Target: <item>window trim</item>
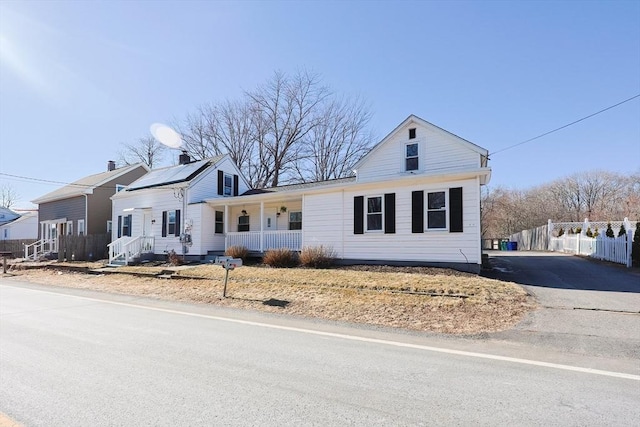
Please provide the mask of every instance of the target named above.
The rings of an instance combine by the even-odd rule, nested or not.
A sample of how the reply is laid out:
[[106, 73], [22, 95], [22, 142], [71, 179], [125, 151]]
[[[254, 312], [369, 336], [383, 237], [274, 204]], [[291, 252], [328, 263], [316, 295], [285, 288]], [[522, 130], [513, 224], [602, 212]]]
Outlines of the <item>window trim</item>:
[[[365, 213], [364, 211], [365, 232], [370, 233], [384, 233], [384, 195], [373, 195], [371, 196], [365, 196]], [[368, 220], [370, 215], [380, 215], [381, 220], [380, 223], [380, 229], [369, 229], [369, 222]], [[368, 203], [369, 199], [374, 199], [379, 197], [380, 201], [380, 211], [376, 212], [370, 213], [368, 209], [370, 204]]]
[[[300, 210], [298, 211], [291, 211], [289, 212], [288, 225], [288, 230], [293, 231], [303, 230], [302, 229], [302, 222], [303, 224], [302, 211]], [[291, 221], [291, 217], [293, 214], [297, 214], [299, 213], [300, 215], [300, 221]], [[291, 228], [291, 224], [296, 224], [298, 223], [300, 224], [300, 228]]]
[[113, 228], [113, 221], [111, 220], [107, 220], [106, 223], [107, 234], [112, 234]]
[[[238, 216], [237, 229], [238, 232], [249, 232], [250, 230], [250, 215], [246, 214], [248, 215], [240, 215]], [[246, 223], [247, 224], [241, 224], [240, 222], [241, 218], [247, 218]], [[241, 225], [242, 226], [246, 226], [246, 230], [240, 230]]]
[[[233, 197], [234, 193], [234, 179], [233, 175], [225, 172], [223, 172], [223, 184], [222, 188], [223, 192], [223, 197]], [[227, 179], [228, 177], [230, 181], [230, 185], [227, 187]], [[229, 191], [227, 195], [227, 188], [228, 188]]]
[[66, 235], [73, 235], [73, 221], [67, 221], [66, 224]]
[[83, 235], [83, 236], [87, 234], [86, 232], [85, 225], [85, 221], [84, 219], [80, 219], [76, 222], [78, 222], [77, 233], [77, 235]]
[[[405, 172], [412, 172], [420, 170], [420, 144], [416, 140], [412, 142], [408, 142], [404, 144], [404, 168]], [[415, 156], [408, 156], [408, 146], [415, 144], [417, 148], [417, 152]], [[409, 169], [407, 163], [409, 159], [416, 159], [416, 169]]]
[[[424, 222], [425, 231], [432, 232], [449, 231], [449, 212], [450, 208], [449, 197], [449, 189], [435, 189], [433, 190], [425, 190], [424, 204], [425, 208], [425, 224]], [[444, 212], [445, 218], [445, 227], [441, 228], [429, 227], [429, 212]], [[445, 200], [445, 204], [444, 208], [434, 209], [429, 209], [429, 194], [440, 193], [440, 192], [444, 193]]]
[[[220, 211], [216, 210], [214, 212], [214, 234], [224, 234], [224, 211]], [[219, 222], [218, 217], [218, 213], [222, 214], [221, 215], [221, 219]], [[220, 226], [220, 231], [218, 231], [218, 226]]]

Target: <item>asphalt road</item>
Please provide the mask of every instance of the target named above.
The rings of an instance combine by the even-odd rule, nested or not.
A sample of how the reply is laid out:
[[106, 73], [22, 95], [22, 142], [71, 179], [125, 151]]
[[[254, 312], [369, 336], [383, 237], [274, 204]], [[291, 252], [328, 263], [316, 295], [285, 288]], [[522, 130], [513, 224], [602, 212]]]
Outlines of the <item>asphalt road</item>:
[[560, 351], [566, 354], [582, 354], [596, 357], [609, 356], [627, 360], [640, 368], [640, 274], [637, 270], [564, 254], [543, 252], [510, 252], [490, 251], [490, 263], [494, 270], [485, 275], [503, 280], [519, 283], [535, 296], [541, 305], [541, 309], [532, 313], [522, 322], [510, 331], [492, 335], [491, 339], [526, 343], [536, 348]]
[[[280, 426], [329, 425], [599, 425], [632, 426], [640, 419], [640, 375], [582, 369], [576, 365], [541, 364], [531, 360], [472, 353], [481, 342], [445, 339], [282, 318], [262, 314], [65, 289], [58, 290], [4, 279], [0, 286], [0, 410], [26, 426], [189, 425], [275, 425]], [[494, 345], [495, 352], [510, 350]]]

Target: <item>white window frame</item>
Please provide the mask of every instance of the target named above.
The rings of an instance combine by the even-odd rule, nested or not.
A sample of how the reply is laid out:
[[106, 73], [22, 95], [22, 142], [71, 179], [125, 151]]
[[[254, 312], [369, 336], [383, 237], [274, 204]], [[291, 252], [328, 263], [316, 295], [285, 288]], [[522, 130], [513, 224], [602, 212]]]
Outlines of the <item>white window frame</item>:
[[4, 228], [3, 231], [3, 240], [9, 240], [9, 228]]
[[[302, 211], [290, 211], [289, 214], [288, 229], [291, 231], [302, 230], [302, 224], [303, 220], [302, 215]], [[292, 221], [291, 218], [293, 214], [300, 214], [300, 221]], [[291, 226], [292, 223], [297, 223], [299, 222], [300, 224], [300, 228], [298, 228], [292, 229]]]
[[[426, 195], [425, 200], [425, 231], [447, 231], [449, 228], [449, 193], [448, 189], [439, 189], [433, 190], [425, 191]], [[445, 218], [445, 227], [441, 228], [431, 227], [429, 225], [429, 212], [444, 212]], [[433, 209], [429, 209], [429, 194], [433, 194], [436, 193], [444, 193], [445, 202], [445, 206], [442, 208]]]
[[112, 220], [107, 220], [106, 225], [106, 229], [108, 234], [112, 234], [113, 228], [113, 224]]
[[[383, 195], [374, 195], [370, 196], [365, 196], [365, 213], [366, 233], [382, 233], [384, 230], [384, 199]], [[370, 215], [380, 215], [381, 220], [379, 229], [370, 229], [368, 220]], [[380, 212], [374, 212], [370, 213], [368, 209], [369, 207], [369, 199], [380, 198]]]
[[[238, 216], [237, 231], [240, 232], [249, 232], [250, 230], [250, 215], [246, 214], [248, 215], [242, 215]], [[240, 224], [240, 219], [242, 218], [247, 218], [247, 223], [245, 224]], [[247, 230], [240, 230], [240, 225], [245, 225], [247, 226]]]
[[86, 235], [85, 222], [85, 220], [83, 219], [79, 219], [78, 221], [78, 225], [77, 234], [80, 235]]
[[[420, 145], [415, 139], [410, 142], [404, 144], [404, 170], [407, 172], [412, 172], [420, 170]], [[411, 145], [416, 145], [417, 152], [415, 156], [408, 156], [408, 147]], [[415, 169], [407, 169], [407, 161], [411, 159], [416, 159], [417, 164]]]
[[[177, 210], [169, 210], [168, 212], [167, 210], [166, 221], [166, 233], [167, 237], [170, 236], [175, 236], [176, 232], [177, 222]], [[173, 230], [172, 228], [173, 225]]]
[[67, 221], [66, 224], [66, 234], [69, 235], [73, 235], [73, 221]]
[[[216, 211], [218, 210], [214, 211], [214, 234], [224, 234], [224, 211]], [[217, 216], [219, 212], [221, 214], [222, 220], [218, 222]], [[220, 225], [220, 230], [222, 231], [217, 231], [218, 227], [218, 225]]]
[[[233, 195], [233, 175], [225, 173], [223, 175], [223, 196], [226, 197], [232, 197]], [[229, 180], [229, 186], [227, 186], [227, 177]]]

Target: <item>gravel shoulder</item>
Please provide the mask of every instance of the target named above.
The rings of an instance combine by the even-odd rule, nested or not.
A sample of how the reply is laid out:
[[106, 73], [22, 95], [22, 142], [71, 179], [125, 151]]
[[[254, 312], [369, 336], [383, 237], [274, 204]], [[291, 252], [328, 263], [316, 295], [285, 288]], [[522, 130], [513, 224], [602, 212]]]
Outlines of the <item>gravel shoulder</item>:
[[60, 287], [79, 288], [121, 294], [256, 310], [308, 317], [447, 334], [467, 335], [508, 330], [522, 320], [525, 315], [538, 308], [535, 300], [519, 285], [452, 270], [421, 267], [358, 266], [327, 269], [283, 269], [260, 266], [247, 266], [230, 271], [226, 298], [222, 298], [225, 270], [211, 264], [178, 266], [165, 265], [105, 268], [101, 262], [91, 263], [79, 262], [71, 263], [49, 262], [32, 264], [14, 263], [5, 278], [7, 283], [13, 279]]

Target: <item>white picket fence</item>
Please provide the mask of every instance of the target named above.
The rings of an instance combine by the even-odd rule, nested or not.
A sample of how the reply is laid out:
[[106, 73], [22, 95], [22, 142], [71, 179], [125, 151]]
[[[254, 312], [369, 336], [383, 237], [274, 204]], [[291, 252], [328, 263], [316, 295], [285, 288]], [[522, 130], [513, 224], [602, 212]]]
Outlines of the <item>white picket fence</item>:
[[[628, 267], [632, 267], [632, 244], [634, 231], [631, 223], [625, 218], [624, 224], [627, 233], [618, 237], [606, 237], [603, 233], [594, 238], [584, 235], [584, 227], [581, 234], [563, 234], [562, 236], [549, 238], [549, 250], [587, 256], [602, 260], [608, 261], [625, 265]], [[554, 229], [550, 226], [550, 230]]]

